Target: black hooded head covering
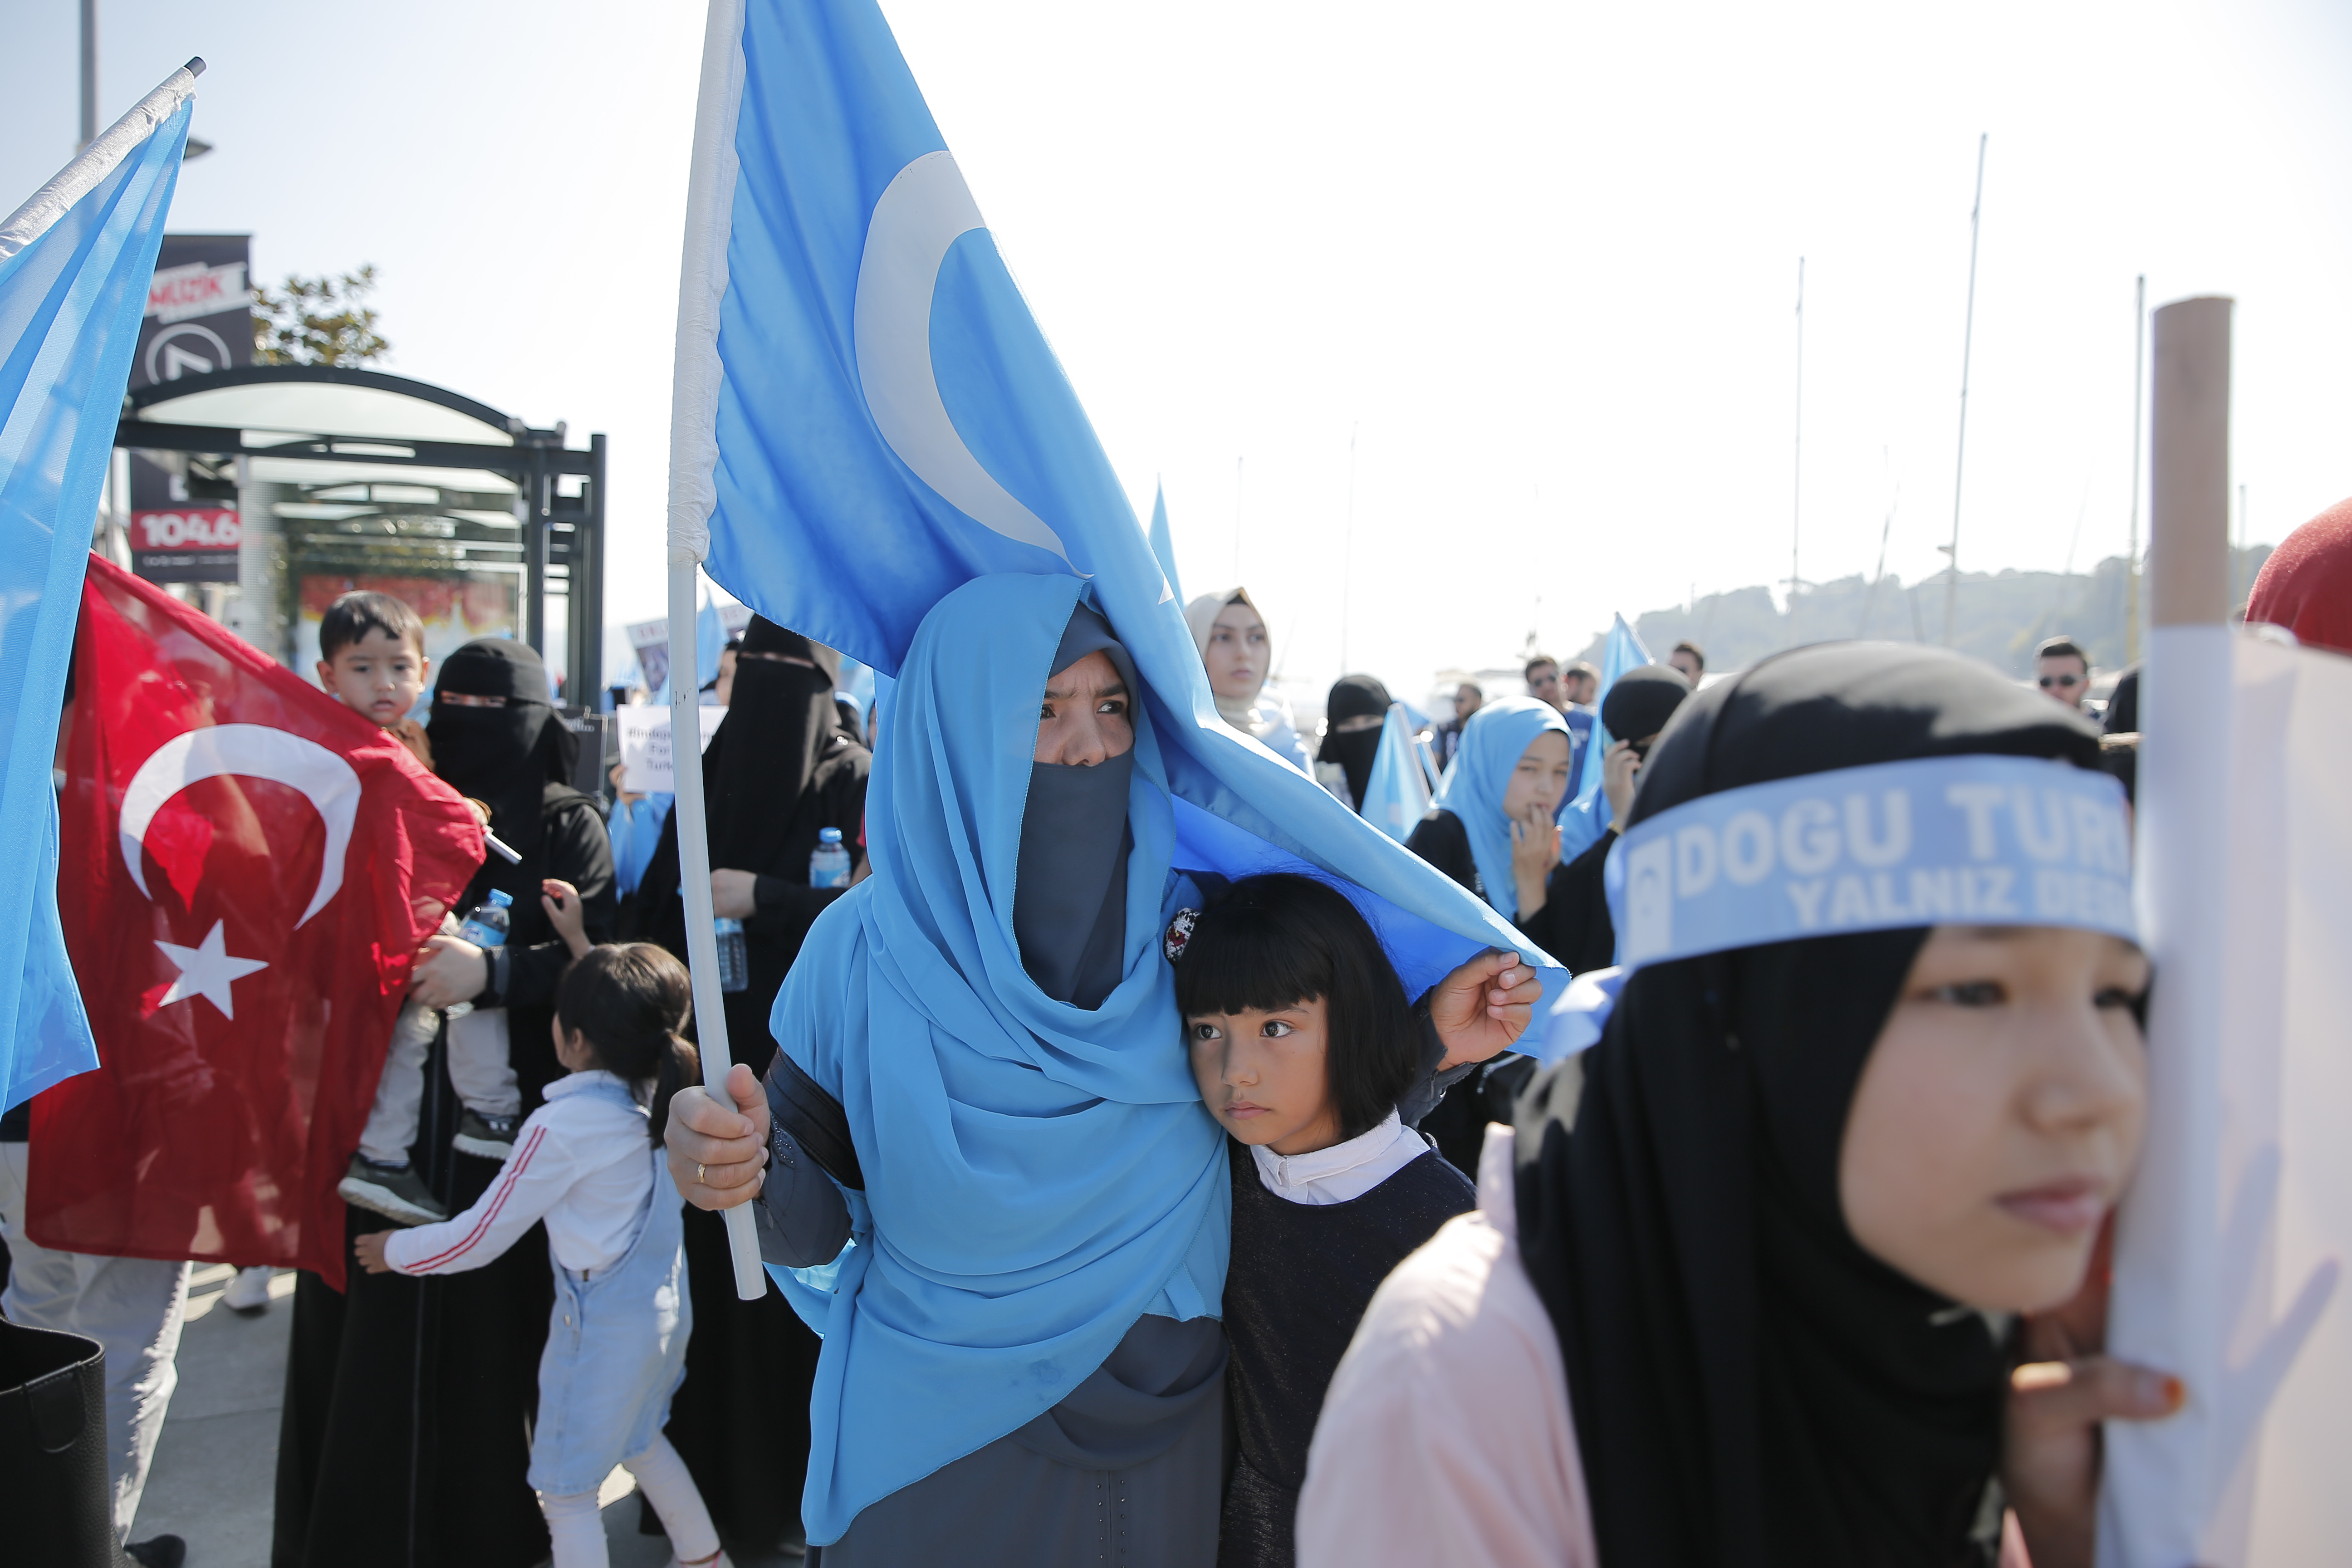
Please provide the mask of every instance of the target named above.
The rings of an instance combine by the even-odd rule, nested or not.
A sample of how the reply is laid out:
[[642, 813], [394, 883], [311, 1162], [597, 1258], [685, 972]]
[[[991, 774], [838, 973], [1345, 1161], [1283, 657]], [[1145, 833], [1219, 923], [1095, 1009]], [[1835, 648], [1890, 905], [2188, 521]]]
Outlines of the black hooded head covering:
[[782, 852], [793, 826], [793, 809], [820, 763], [840, 742], [840, 722], [833, 694], [837, 654], [756, 616], [742, 633], [728, 710], [703, 755], [711, 865], [766, 870]]
[[[1126, 816], [1136, 756], [1131, 749], [1091, 766], [1034, 763], [1024, 811], [1013, 923], [1025, 970], [1047, 995], [1086, 1009], [1098, 1007], [1121, 979], [1129, 850], [1133, 847]], [[1130, 713], [1140, 708], [1141, 692], [1131, 659], [1099, 613], [1081, 603], [1074, 611], [1052, 661], [1049, 679], [1097, 650], [1106, 652], [1127, 686]]]
[[1384, 718], [1392, 700], [1382, 682], [1368, 675], [1343, 676], [1330, 689], [1327, 700], [1326, 727], [1317, 761], [1338, 763], [1343, 768], [1351, 798], [1360, 814], [1368, 789], [1370, 771], [1378, 751], [1381, 731], [1377, 725], [1341, 734], [1338, 726], [1345, 720], [1364, 717]]
[[[1846, 1118], [1863, 1068], [1927, 932], [1916, 928], [1809, 939], [1662, 963], [1632, 977], [1598, 1046], [1539, 1077], [1518, 1109], [1517, 1195], [1521, 1256], [1559, 1334], [1602, 1561], [1662, 1568], [1838, 1563], [1843, 1568], [1946, 1568], [1989, 1560], [1971, 1538], [1999, 1459], [2006, 1351], [1983, 1317], [1937, 1296], [1864, 1252], [1844, 1224], [1837, 1174]], [[1806, 647], [1769, 659], [1685, 702], [1648, 761], [1633, 822], [1708, 793], [1811, 773], [1910, 758], [1982, 752], [2096, 764], [2098, 739], [2087, 721], [1959, 655], [1907, 646], [1848, 644]]]
[[[538, 653], [526, 643], [508, 638], [478, 638], [464, 646], [443, 661], [436, 685], [428, 732], [436, 773], [462, 794], [491, 806], [493, 833], [530, 859], [537, 853], [541, 837], [542, 805], [549, 784], [568, 787], [577, 761], [579, 739], [555, 710], [545, 668]], [[446, 701], [450, 693], [504, 698], [502, 707], [472, 707]]]
[[1690, 693], [1690, 684], [1681, 672], [1668, 665], [1647, 665], [1627, 669], [1612, 685], [1601, 702], [1600, 718], [1612, 738], [1638, 742], [1659, 733]]

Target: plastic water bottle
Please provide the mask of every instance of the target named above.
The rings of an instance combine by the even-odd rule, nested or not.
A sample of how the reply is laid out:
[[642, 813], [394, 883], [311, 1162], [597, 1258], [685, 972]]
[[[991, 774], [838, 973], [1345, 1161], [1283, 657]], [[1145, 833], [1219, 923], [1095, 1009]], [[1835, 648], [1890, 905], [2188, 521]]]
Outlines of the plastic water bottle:
[[809, 885], [814, 889], [841, 889], [848, 886], [851, 870], [851, 856], [843, 842], [843, 834], [838, 828], [825, 827], [820, 831], [820, 843], [811, 858]]
[[749, 988], [748, 954], [743, 925], [740, 920], [727, 917], [715, 917], [714, 923], [720, 987], [723, 993], [740, 993]]
[[502, 889], [492, 889], [485, 901], [469, 913], [457, 932], [461, 939], [485, 950], [505, 946], [510, 931], [511, 920], [509, 910], [513, 901], [511, 896]]

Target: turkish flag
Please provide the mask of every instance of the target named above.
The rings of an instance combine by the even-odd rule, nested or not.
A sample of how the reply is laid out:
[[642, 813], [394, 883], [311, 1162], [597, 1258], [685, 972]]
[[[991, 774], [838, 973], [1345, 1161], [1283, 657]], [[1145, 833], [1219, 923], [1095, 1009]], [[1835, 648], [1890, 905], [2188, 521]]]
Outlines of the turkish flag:
[[102, 1065], [36, 1098], [27, 1231], [43, 1245], [102, 1255], [301, 1266], [342, 1285], [346, 1208], [335, 1192], [364, 1124], [415, 953], [481, 863], [484, 834], [470, 808], [392, 736], [175, 598], [93, 556], [84, 587], [62, 793], [59, 914]]

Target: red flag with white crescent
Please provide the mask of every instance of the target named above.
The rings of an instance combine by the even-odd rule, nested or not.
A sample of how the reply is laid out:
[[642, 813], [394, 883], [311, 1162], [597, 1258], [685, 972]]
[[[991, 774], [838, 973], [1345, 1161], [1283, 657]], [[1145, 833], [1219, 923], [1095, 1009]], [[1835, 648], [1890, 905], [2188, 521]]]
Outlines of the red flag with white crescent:
[[177, 599], [93, 556], [84, 590], [61, 795], [59, 914], [102, 1065], [36, 1098], [27, 1231], [44, 1245], [94, 1254], [304, 1267], [342, 1284], [344, 1206], [335, 1188], [360, 1138], [415, 951], [471, 879], [484, 854], [481, 826], [463, 800], [389, 734]]

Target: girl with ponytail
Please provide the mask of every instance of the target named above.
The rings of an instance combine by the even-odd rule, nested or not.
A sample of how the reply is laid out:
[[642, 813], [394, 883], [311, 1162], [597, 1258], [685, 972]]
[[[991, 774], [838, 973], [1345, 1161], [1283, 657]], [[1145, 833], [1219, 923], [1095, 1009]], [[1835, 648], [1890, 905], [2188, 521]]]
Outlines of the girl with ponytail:
[[682, 1373], [693, 1312], [684, 1274], [681, 1197], [665, 1170], [660, 1143], [672, 1096], [698, 1075], [694, 1048], [680, 1037], [689, 1016], [689, 979], [675, 957], [652, 943], [593, 946], [570, 967], [556, 988], [555, 1053], [570, 1074], [545, 1089], [545, 1103], [521, 1124], [504, 1172], [470, 1210], [445, 1223], [362, 1236], [353, 1248], [369, 1273], [445, 1274], [484, 1267], [511, 1247], [534, 1223], [544, 1222], [555, 1278], [555, 1299], [539, 1374], [540, 1402], [528, 1472], [551, 1531], [554, 1568], [605, 1568], [608, 1559], [596, 1494], [616, 1462], [629, 1468], [662, 1521], [682, 1568], [725, 1568], [719, 1540], [696, 1485], [662, 1432]]

